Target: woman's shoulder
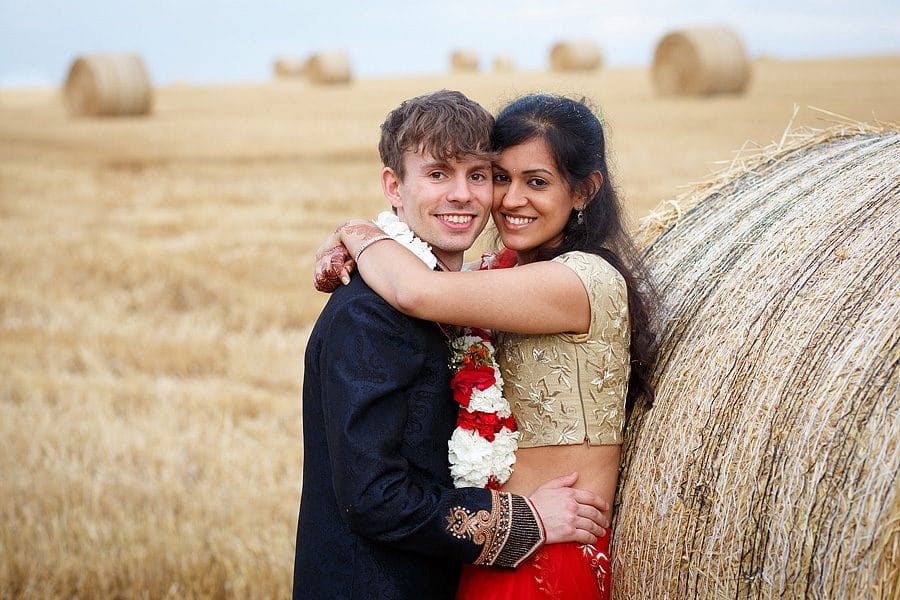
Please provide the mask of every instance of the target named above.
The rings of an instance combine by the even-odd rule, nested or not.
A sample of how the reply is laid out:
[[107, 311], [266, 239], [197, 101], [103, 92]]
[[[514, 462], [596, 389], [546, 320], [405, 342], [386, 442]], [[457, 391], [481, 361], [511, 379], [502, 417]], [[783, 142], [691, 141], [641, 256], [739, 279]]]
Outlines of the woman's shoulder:
[[570, 251], [557, 256], [551, 260], [569, 266], [578, 272], [585, 270], [594, 273], [599, 273], [622, 277], [616, 268], [601, 256], [593, 253], [582, 251]]
[[555, 257], [553, 261], [563, 264], [575, 272], [592, 298], [592, 306], [599, 308], [602, 303], [596, 302], [599, 297], [607, 298], [616, 304], [627, 302], [627, 287], [624, 277], [614, 266], [601, 256], [589, 252], [579, 251], [570, 251]]

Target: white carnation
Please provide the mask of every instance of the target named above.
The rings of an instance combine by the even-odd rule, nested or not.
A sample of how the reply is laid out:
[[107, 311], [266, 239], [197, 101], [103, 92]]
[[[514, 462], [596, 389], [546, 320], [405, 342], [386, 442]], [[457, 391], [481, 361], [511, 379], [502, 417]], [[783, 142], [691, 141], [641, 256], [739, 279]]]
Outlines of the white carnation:
[[480, 390], [475, 387], [472, 391], [468, 409], [471, 411], [478, 411], [488, 413], [496, 413], [503, 418], [510, 416], [510, 407], [507, 401], [502, 394], [502, 381], [499, 381], [485, 390]]
[[457, 427], [454, 431], [448, 444], [452, 478], [456, 487], [483, 487], [487, 484], [492, 465], [495, 461], [493, 455], [492, 444], [478, 435], [476, 431], [464, 429]]
[[451, 473], [456, 487], [484, 487], [488, 482], [489, 476], [493, 475], [499, 482], [505, 482], [511, 476], [519, 434], [504, 427], [494, 437], [494, 442], [489, 442], [475, 431], [456, 427], [448, 444]]
[[492, 444], [492, 452], [491, 456], [492, 460], [491, 471], [499, 481], [504, 482], [508, 480], [511, 475], [513, 465], [515, 461], [515, 453], [517, 449], [518, 432], [513, 432], [504, 427], [495, 436], [494, 442]]

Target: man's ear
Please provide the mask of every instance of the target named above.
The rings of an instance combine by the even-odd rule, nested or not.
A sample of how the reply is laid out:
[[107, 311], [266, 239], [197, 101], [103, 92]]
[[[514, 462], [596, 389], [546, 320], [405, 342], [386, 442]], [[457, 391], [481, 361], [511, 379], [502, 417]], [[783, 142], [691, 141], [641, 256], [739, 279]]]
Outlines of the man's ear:
[[400, 191], [401, 180], [393, 169], [389, 167], [384, 167], [382, 171], [382, 186], [384, 194], [394, 208], [402, 208], [402, 201]]

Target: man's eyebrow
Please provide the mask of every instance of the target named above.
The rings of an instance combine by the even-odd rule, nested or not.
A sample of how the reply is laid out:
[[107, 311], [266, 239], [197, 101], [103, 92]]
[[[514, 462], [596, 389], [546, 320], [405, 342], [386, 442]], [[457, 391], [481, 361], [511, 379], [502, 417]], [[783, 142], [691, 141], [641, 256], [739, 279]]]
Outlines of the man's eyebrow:
[[444, 160], [433, 160], [422, 164], [421, 167], [423, 170], [437, 168], [445, 168], [450, 164]]

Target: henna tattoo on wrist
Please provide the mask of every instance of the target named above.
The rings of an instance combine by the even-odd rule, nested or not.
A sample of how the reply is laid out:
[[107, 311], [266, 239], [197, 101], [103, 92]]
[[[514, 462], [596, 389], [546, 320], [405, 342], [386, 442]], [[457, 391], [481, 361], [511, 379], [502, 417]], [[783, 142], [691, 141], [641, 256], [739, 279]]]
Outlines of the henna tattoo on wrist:
[[341, 238], [346, 241], [346, 236], [351, 236], [355, 246], [355, 253], [351, 253], [352, 259], [357, 262], [361, 253], [376, 242], [387, 239], [392, 239], [383, 230], [372, 222], [354, 223], [347, 221], [341, 228]]
[[340, 230], [355, 237], [358, 237], [360, 242], [365, 242], [372, 238], [382, 235], [384, 235], [384, 231], [372, 223], [359, 223], [353, 224], [348, 222], [341, 226]]

